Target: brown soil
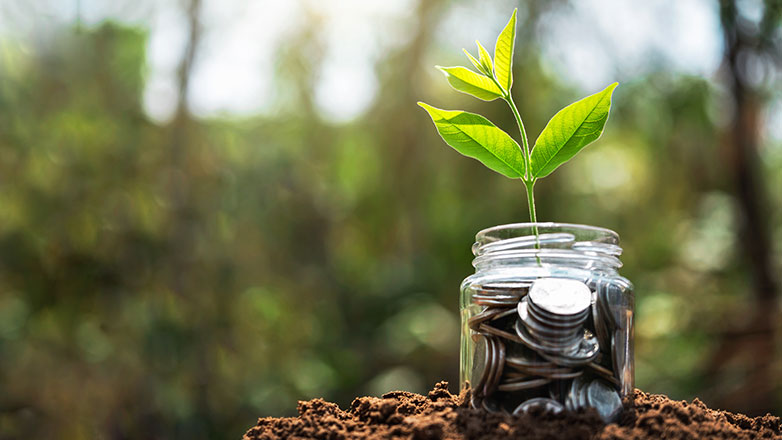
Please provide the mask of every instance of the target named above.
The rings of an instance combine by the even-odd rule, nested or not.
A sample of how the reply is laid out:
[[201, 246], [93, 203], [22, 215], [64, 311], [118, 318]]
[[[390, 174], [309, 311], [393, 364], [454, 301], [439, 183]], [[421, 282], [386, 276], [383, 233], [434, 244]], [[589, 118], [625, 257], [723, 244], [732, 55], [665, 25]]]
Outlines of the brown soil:
[[325, 439], [329, 440], [402, 438], [418, 440], [441, 439], [656, 439], [782, 439], [782, 419], [769, 415], [756, 418], [710, 409], [697, 398], [691, 403], [670, 400], [667, 396], [648, 394], [636, 389], [633, 399], [625, 400], [625, 410], [618, 424], [604, 425], [593, 411], [571, 414], [531, 413], [518, 416], [509, 416], [474, 410], [465, 405], [466, 391], [459, 396], [449, 394], [446, 382], [439, 382], [427, 396], [401, 391], [388, 393], [380, 397], [356, 397], [348, 411], [343, 411], [335, 404], [316, 399], [298, 404], [299, 418], [263, 418], [243, 436], [245, 440], [298, 439]]

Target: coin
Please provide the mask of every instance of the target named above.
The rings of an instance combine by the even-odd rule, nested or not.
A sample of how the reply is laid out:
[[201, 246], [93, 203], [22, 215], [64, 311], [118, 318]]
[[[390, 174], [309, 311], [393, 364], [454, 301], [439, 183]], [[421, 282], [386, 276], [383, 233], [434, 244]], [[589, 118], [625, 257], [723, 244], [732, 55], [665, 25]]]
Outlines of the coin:
[[499, 300], [497, 301], [506, 300], [511, 300], [516, 301], [520, 300], [520, 297], [516, 295], [506, 294], [495, 294], [497, 293], [489, 294], [479, 293], [475, 293], [470, 297], [474, 299]]
[[604, 297], [607, 315], [609, 315], [612, 329], [626, 329], [628, 324], [629, 315], [633, 306], [632, 301], [632, 297], [626, 294], [625, 290], [630, 288], [629, 282], [618, 280], [607, 285], [605, 289]]
[[536, 360], [530, 356], [526, 356], [522, 354], [512, 353], [506, 357], [506, 364], [509, 366], [520, 369], [527, 368], [553, 368], [557, 366], [551, 362], [543, 360]]
[[594, 329], [599, 343], [602, 347], [610, 347], [610, 332], [607, 326], [606, 321], [603, 317], [603, 311], [604, 307], [602, 303], [604, 296], [599, 293], [604, 287], [603, 280], [597, 280], [597, 295], [595, 295], [595, 301], [592, 303], [591, 308]]
[[549, 384], [549, 397], [552, 399], [564, 404], [567, 391], [569, 384], [566, 385], [565, 381], [560, 380], [558, 381], [554, 381]]
[[551, 313], [544, 311], [531, 302], [528, 302], [528, 314], [531, 319], [554, 330], [572, 330], [582, 325], [586, 320], [588, 316], [588, 310], [581, 314], [565, 317], [551, 314]]
[[557, 414], [562, 412], [564, 409], [563, 405], [553, 399], [542, 397], [533, 398], [526, 401], [521, 404], [513, 411], [512, 415], [517, 415], [528, 412], [531, 408], [540, 408], [543, 410]]
[[612, 350], [614, 373], [617, 378], [620, 382], [625, 372], [627, 365], [628, 358], [630, 355], [627, 342], [625, 330], [617, 329], [614, 333], [612, 339]]
[[500, 329], [490, 326], [486, 324], [480, 324], [479, 331], [491, 334], [512, 341], [517, 342], [521, 342], [518, 336]]
[[540, 376], [550, 379], [554, 380], [558, 380], [573, 379], [582, 375], [584, 370], [573, 370], [569, 371], [553, 372], [546, 374], [541, 373]]
[[[542, 355], [545, 353], [552, 355], [576, 352], [578, 348], [579, 340], [576, 340], [572, 350], [552, 342], [548, 341], [543, 341], [532, 336], [524, 325], [520, 318], [515, 324], [514, 329], [519, 340], [526, 346]], [[546, 359], [556, 363], [556, 362], [546, 355]]]
[[565, 329], [561, 329], [553, 328], [544, 323], [542, 319], [535, 319], [530, 313], [530, 304], [526, 301], [522, 300], [517, 307], [517, 311], [520, 318], [529, 332], [534, 335], [539, 336], [539, 338], [546, 340], [571, 339], [576, 334], [580, 324], [576, 327]]
[[576, 378], [571, 382], [571, 386], [566, 396], [565, 402], [565, 406], [569, 411], [573, 412], [580, 408], [579, 401], [578, 397], [580, 393], [582, 388], [586, 385], [586, 380], [581, 376]]
[[605, 422], [609, 423], [615, 419], [618, 415], [622, 408], [622, 402], [620, 397], [616, 390], [610, 385], [599, 379], [595, 379], [589, 385], [586, 390], [586, 397], [588, 405], [595, 408]]
[[511, 298], [495, 298], [479, 296], [473, 296], [472, 301], [474, 304], [492, 307], [512, 307], [516, 305], [519, 299], [515, 297]]
[[585, 382], [585, 384], [580, 388], [578, 393], [576, 397], [577, 401], [577, 408], [586, 408], [588, 405], [587, 394], [589, 382]]
[[518, 281], [516, 282], [501, 282], [487, 284], [479, 286], [474, 290], [479, 293], [489, 295], [495, 294], [513, 295], [519, 298], [527, 294], [532, 283], [525, 281]]
[[616, 385], [619, 385], [619, 380], [615, 377], [613, 372], [611, 370], [600, 365], [594, 361], [585, 364], [585, 366], [590, 369], [602, 378], [606, 380], [611, 382]]
[[494, 337], [489, 336], [485, 337], [488, 352], [485, 377], [481, 391], [483, 396], [489, 396], [492, 390], [489, 388], [497, 367], [497, 350]]
[[530, 289], [528, 296], [531, 302], [550, 313], [558, 315], [577, 315], [584, 312], [589, 306], [591, 302], [591, 293], [588, 287], [583, 282], [575, 280], [563, 278], [540, 278], [535, 281]]
[[514, 306], [513, 308], [509, 308], [493, 317], [490, 320], [494, 321], [514, 314], [518, 312]]
[[481, 393], [487, 378], [489, 372], [490, 350], [486, 337], [480, 334], [476, 334], [474, 337], [475, 342], [474, 347], [473, 362], [473, 366], [470, 377], [470, 381], [473, 385], [473, 395], [479, 394]]
[[[477, 331], [481, 323], [485, 322], [497, 317], [507, 311], [506, 309], [500, 308], [487, 308], [479, 313], [471, 317], [468, 321], [468, 325], [472, 330]], [[509, 309], [512, 311], [515, 309]]]
[[514, 369], [506, 373], [506, 377], [511, 378], [518, 378], [530, 376], [539, 376], [551, 379], [567, 379], [576, 377], [582, 373], [581, 370], [573, 370], [572, 368], [564, 367], [559, 367], [552, 363], [542, 366], [511, 365], [506, 360], [506, 365], [513, 367]]
[[505, 412], [501, 405], [495, 398], [491, 397], [487, 397], [482, 400], [481, 404], [483, 409], [490, 413], [498, 413]]
[[517, 380], [503, 382], [496, 388], [501, 391], [517, 391], [535, 388], [543, 386], [548, 384], [551, 380], [544, 378], [537, 378], [533, 379]]
[[584, 329], [584, 338], [581, 340], [577, 350], [572, 353], [557, 353], [553, 354], [545, 351], [540, 353], [544, 358], [558, 365], [575, 367], [586, 364], [594, 360], [599, 353], [599, 344], [593, 335]]
[[492, 361], [492, 366], [486, 383], [484, 386], [485, 394], [490, 395], [498, 385], [505, 363], [505, 347], [502, 341], [495, 337], [490, 337], [489, 342], [491, 343], [493, 356]]
[[[471, 378], [475, 386], [471, 406], [490, 412], [525, 411], [530, 408], [555, 404], [561, 411], [566, 408], [573, 411], [589, 406], [602, 405], [609, 417], [615, 401], [600, 387], [618, 384], [617, 365], [626, 363], [626, 355], [617, 355], [615, 349], [622, 349], [620, 325], [614, 325], [619, 310], [609, 308], [606, 300], [608, 281], [596, 276], [585, 283], [579, 280], [560, 278], [543, 278], [530, 282], [487, 284], [474, 289], [471, 301], [486, 308], [469, 319], [468, 326], [477, 333], [474, 363]], [[604, 385], [590, 385], [595, 381]], [[619, 397], [615, 388], [610, 389]]]
[[520, 318], [516, 323], [514, 327], [519, 340], [525, 345], [529, 348], [535, 351], [540, 353], [546, 351], [553, 349], [538, 342], [528, 334], [526, 327], [523, 324], [523, 322]]
[[474, 393], [473, 393], [470, 398], [470, 405], [472, 409], [476, 409], [477, 410], [483, 407], [482, 404], [482, 400], [479, 396]]

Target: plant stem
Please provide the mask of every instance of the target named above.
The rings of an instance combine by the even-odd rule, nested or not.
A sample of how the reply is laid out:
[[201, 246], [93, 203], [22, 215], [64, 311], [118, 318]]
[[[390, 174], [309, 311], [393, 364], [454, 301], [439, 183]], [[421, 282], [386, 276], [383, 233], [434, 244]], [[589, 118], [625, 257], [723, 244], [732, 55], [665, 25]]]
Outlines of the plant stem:
[[[527, 191], [527, 196], [528, 204], [530, 212], [530, 220], [533, 224], [533, 229], [535, 236], [536, 241], [534, 247], [540, 251], [539, 230], [537, 225], [536, 212], [534, 198], [534, 189], [535, 179], [531, 179], [525, 183]], [[539, 266], [543, 265], [541, 264], [540, 254], [536, 254], [536, 260]]]
[[[504, 99], [508, 104], [512, 111], [516, 119], [521, 136], [523, 153], [525, 160], [525, 178], [523, 180], [527, 189], [529, 214], [531, 223], [536, 223], [536, 216], [533, 190], [536, 179], [531, 175], [531, 157], [525, 128], [517, 108], [509, 91], [505, 95]], [[535, 226], [535, 234], [538, 235], [537, 228]]]
[[[525, 163], [525, 175], [522, 179], [527, 189], [527, 197], [530, 220], [533, 224], [537, 222], [533, 191], [536, 180], [532, 175], [531, 170], [531, 156], [526, 131], [518, 110], [513, 100], [510, 90], [505, 91], [492, 73], [491, 78], [496, 85], [503, 91], [503, 98], [511, 109], [515, 117], [521, 136], [523, 155]], [[536, 224], [534, 230], [536, 238], [540, 235]], [[539, 248], [539, 243], [536, 242], [536, 248]]]
[[532, 181], [530, 166], [530, 154], [527, 137], [524, 125], [517, 108], [509, 91], [507, 93], [504, 99], [508, 104], [514, 115], [521, 135], [522, 145], [525, 161], [525, 183]]
[[523, 155], [525, 162], [525, 175], [522, 180], [526, 183], [532, 180], [530, 169], [530, 154], [526, 132], [521, 118], [517, 108], [513, 100], [510, 90], [505, 90], [499, 83], [493, 73], [490, 77], [495, 84], [503, 92], [503, 99], [510, 107], [515, 117], [521, 136]]
[[[527, 198], [530, 214], [530, 220], [533, 224], [537, 222], [534, 198], [534, 191], [533, 193], [535, 181], [536, 180], [526, 181], [525, 183], [527, 191]], [[537, 225], [536, 228], [535, 226], [537, 236]]]

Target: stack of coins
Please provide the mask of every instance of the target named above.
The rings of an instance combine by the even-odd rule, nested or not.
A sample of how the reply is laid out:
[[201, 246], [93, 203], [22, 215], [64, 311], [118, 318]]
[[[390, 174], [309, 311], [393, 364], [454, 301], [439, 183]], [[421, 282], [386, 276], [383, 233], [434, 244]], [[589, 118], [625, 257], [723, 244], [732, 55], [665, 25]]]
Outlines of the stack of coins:
[[[612, 353], [617, 347], [616, 336], [620, 332], [611, 316], [611, 311], [584, 282], [563, 278], [542, 278], [515, 282], [480, 286], [473, 291], [472, 303], [483, 308], [467, 321], [473, 333], [474, 349], [470, 379], [472, 392], [471, 403], [474, 408], [481, 408], [487, 411], [518, 414], [536, 408], [557, 412], [588, 407], [594, 407], [607, 423], [614, 420], [621, 410], [621, 400], [618, 391], [619, 380], [618, 367], [622, 357]], [[600, 281], [587, 280], [596, 287]]]

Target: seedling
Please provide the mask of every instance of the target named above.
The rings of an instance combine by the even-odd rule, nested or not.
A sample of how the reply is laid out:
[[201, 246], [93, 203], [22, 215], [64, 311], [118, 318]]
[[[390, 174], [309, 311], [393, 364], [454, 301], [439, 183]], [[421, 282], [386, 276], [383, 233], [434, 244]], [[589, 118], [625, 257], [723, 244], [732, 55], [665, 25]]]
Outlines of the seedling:
[[522, 180], [526, 187], [530, 221], [537, 222], [534, 197], [534, 187], [537, 180], [547, 176], [589, 144], [599, 138], [608, 118], [613, 90], [619, 84], [613, 83], [601, 91], [568, 105], [553, 116], [539, 135], [533, 147], [529, 146], [525, 128], [511, 93], [513, 52], [515, 44], [516, 14], [515, 9], [508, 23], [497, 38], [494, 51], [494, 61], [480, 42], [476, 41], [479, 50], [477, 59], [464, 49], [466, 55], [478, 72], [462, 67], [436, 67], [444, 73], [450, 85], [456, 90], [486, 101], [491, 101], [501, 98], [507, 103], [515, 117], [521, 137], [521, 148], [512, 137], [481, 115], [458, 110], [443, 110], [422, 102], [418, 102], [430, 115], [440, 135], [447, 144], [463, 155], [476, 159], [489, 168], [509, 178]]

